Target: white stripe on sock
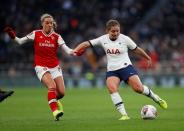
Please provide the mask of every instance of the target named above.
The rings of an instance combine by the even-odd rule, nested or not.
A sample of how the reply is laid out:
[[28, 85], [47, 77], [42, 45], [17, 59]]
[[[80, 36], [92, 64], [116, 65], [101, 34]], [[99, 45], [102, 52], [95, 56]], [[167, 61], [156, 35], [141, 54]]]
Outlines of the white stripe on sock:
[[52, 100], [48, 101], [49, 105], [50, 104], [54, 102], [57, 102], [57, 99], [50, 99]]
[[[113, 103], [116, 107], [116, 109], [123, 115], [127, 115], [123, 102], [122, 103], [122, 99], [118, 92], [116, 92], [111, 94], [110, 95]], [[121, 103], [123, 104], [119, 104], [117, 107], [116, 104], [118, 104], [119, 103]]]
[[159, 96], [155, 94], [152, 90], [145, 85], [143, 85], [143, 89], [144, 88], [142, 95], [143, 94], [151, 98], [156, 102], [160, 100]]

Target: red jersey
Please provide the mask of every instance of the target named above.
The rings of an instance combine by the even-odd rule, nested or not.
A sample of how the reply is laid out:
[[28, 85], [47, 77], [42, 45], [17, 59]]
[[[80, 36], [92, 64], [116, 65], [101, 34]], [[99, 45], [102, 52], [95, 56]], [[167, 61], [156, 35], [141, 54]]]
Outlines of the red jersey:
[[34, 40], [34, 66], [42, 66], [50, 68], [57, 67], [55, 66], [59, 65], [59, 60], [57, 56], [57, 51], [59, 46], [65, 43], [63, 39], [62, 39], [60, 35], [54, 32], [52, 32], [48, 35], [44, 34], [42, 30], [36, 30], [26, 36], [29, 40], [30, 39]]

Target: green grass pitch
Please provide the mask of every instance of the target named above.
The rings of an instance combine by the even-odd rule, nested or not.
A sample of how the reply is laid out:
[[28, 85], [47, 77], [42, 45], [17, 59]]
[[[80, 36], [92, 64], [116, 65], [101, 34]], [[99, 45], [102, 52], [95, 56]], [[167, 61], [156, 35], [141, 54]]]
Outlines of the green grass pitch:
[[[184, 131], [184, 101], [183, 103], [184, 95], [184, 88], [173, 88], [169, 89], [163, 88], [155, 88], [152, 90], [158, 94], [168, 102], [168, 110], [163, 110], [150, 99], [134, 92], [129, 88], [120, 88], [120, 93], [125, 103], [126, 109], [131, 119], [127, 121], [117, 121], [120, 116], [115, 109], [113, 105], [106, 89], [96, 89], [98, 88], [90, 89], [66, 89], [66, 95], [63, 101], [64, 105], [65, 113], [61, 121], [56, 122], [54, 121], [50, 110], [47, 103], [47, 90], [44, 87], [40, 88], [14, 88], [15, 92], [13, 95], [1, 103], [0, 104], [0, 131], [136, 131]], [[140, 117], [140, 111], [141, 107], [146, 104], [151, 104], [155, 106], [158, 111], [158, 115], [157, 119], [153, 120], [142, 120]]]

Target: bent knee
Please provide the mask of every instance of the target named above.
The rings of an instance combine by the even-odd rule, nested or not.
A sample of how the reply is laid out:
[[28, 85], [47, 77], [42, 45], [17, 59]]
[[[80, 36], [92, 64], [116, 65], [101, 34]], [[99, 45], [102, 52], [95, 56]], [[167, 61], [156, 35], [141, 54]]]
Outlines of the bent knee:
[[114, 87], [108, 87], [108, 90], [110, 94], [111, 94], [118, 91], [118, 88], [116, 87], [112, 88]]
[[50, 91], [56, 91], [56, 86], [53, 82], [53, 84], [50, 84], [46, 85], [47, 89]]
[[47, 87], [49, 91], [56, 91], [56, 87], [54, 86], [49, 86]]
[[137, 85], [138, 86], [134, 86], [133, 89], [134, 91], [141, 94], [143, 91], [143, 86]]

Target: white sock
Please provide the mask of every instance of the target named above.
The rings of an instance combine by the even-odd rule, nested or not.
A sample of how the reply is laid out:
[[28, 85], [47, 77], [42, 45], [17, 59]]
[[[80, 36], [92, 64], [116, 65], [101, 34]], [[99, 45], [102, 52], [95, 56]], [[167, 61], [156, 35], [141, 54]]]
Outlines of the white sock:
[[152, 90], [145, 85], [143, 85], [144, 90], [143, 90], [142, 94], [143, 94], [151, 98], [156, 102], [158, 102], [160, 99], [158, 95], [154, 94]]
[[117, 92], [110, 94], [113, 104], [115, 105], [117, 110], [122, 114], [120, 115], [127, 115], [124, 105], [122, 101], [122, 99], [118, 92]]

